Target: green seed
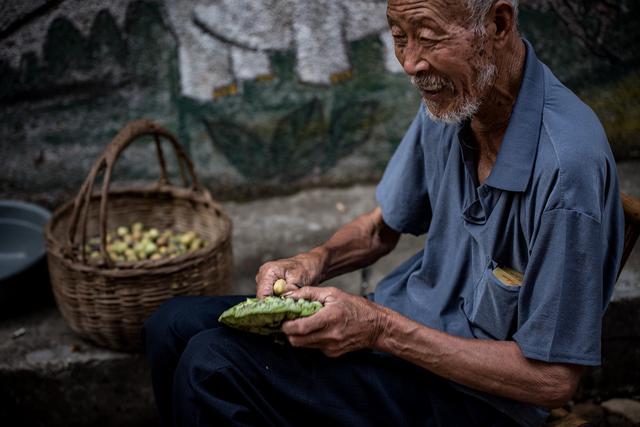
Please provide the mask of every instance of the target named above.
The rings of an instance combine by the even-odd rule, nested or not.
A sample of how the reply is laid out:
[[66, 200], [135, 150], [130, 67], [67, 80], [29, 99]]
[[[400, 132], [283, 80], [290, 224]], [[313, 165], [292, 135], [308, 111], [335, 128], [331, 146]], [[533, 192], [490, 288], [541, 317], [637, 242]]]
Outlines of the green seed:
[[281, 295], [284, 293], [286, 285], [286, 281], [283, 279], [277, 279], [273, 285], [273, 293], [276, 295]]

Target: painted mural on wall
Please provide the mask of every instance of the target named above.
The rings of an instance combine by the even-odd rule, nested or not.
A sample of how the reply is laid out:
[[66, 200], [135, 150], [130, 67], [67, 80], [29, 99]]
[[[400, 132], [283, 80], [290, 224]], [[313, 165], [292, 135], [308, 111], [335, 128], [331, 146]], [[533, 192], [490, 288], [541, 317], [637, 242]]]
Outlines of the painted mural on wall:
[[[75, 190], [104, 145], [126, 121], [144, 116], [155, 119], [175, 132], [191, 154], [204, 181], [222, 195], [253, 195], [319, 184], [341, 184], [377, 178], [416, 111], [419, 100], [394, 57], [385, 19], [385, 0], [109, 0], [36, 0], [24, 2], [0, 0], [0, 139], [0, 193], [14, 195], [44, 194], [56, 203], [63, 193]], [[558, 77], [588, 101], [604, 122], [617, 155], [637, 157], [639, 128], [638, 87], [638, 2], [598, 0], [522, 0], [520, 28]], [[129, 151], [115, 172], [126, 179], [154, 177], [151, 145], [141, 145]]]
[[392, 41], [387, 29], [384, 2], [377, 0], [223, 0], [207, 3], [200, 0], [184, 0], [166, 3], [166, 7], [174, 29], [178, 37], [181, 90], [183, 95], [200, 100], [208, 100], [213, 97], [236, 92], [238, 81], [257, 79], [272, 79], [273, 71], [269, 56], [269, 52], [295, 50], [296, 76], [302, 83], [328, 85], [352, 77], [348, 43], [372, 35], [378, 36], [383, 44], [385, 68], [392, 73], [402, 71], [393, 54]]

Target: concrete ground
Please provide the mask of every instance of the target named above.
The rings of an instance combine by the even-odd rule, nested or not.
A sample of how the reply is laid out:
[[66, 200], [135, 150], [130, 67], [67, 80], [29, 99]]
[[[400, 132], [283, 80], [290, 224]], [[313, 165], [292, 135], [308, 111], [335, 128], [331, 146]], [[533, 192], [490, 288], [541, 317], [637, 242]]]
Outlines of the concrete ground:
[[[146, 365], [141, 355], [122, 353], [101, 349], [75, 336], [68, 328], [52, 302], [45, 301], [40, 307], [0, 320], [0, 420], [11, 420], [11, 426], [155, 426], [157, 421]], [[259, 266], [267, 260], [292, 256], [326, 240], [339, 225], [374, 207], [374, 185], [360, 185], [344, 189], [313, 189], [290, 196], [266, 199], [243, 203], [230, 202], [222, 204], [235, 223], [233, 238], [235, 266], [233, 277], [234, 294], [251, 294], [254, 290], [253, 278]], [[603, 351], [603, 366], [587, 371], [575, 400], [588, 401], [585, 411], [600, 414], [599, 425], [628, 425], [611, 423], [611, 409], [598, 405], [600, 401], [616, 397], [637, 399], [640, 393], [640, 251], [636, 249], [621, 276], [604, 322]], [[355, 293], [371, 292], [378, 281], [394, 267], [421, 248], [424, 237], [404, 236], [395, 251], [371, 267], [366, 274], [356, 272], [334, 279], [328, 283]], [[640, 197], [640, 162], [619, 164], [622, 191]]]

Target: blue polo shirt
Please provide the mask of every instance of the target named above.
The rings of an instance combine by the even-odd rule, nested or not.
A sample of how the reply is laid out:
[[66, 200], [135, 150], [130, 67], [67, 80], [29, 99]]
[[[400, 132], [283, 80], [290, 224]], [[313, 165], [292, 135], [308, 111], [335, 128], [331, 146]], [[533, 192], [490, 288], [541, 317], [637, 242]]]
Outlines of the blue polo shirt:
[[[525, 357], [541, 361], [591, 365], [600, 364], [600, 341], [602, 317], [613, 290], [622, 251], [624, 222], [615, 163], [603, 128], [593, 111], [557, 80], [548, 68], [538, 60], [530, 44], [525, 40], [526, 52], [523, 81], [492, 172], [481, 186], [477, 181], [475, 150], [468, 138], [468, 125], [448, 125], [430, 120], [422, 107], [393, 156], [375, 193], [386, 223], [400, 233], [426, 234], [424, 249], [401, 265], [379, 284], [374, 295], [375, 301], [427, 326], [461, 337], [515, 341]], [[548, 413], [541, 408], [457, 386], [485, 400], [526, 426], [539, 425]], [[495, 267], [514, 269], [524, 275], [520, 286], [507, 285], [494, 274]]]

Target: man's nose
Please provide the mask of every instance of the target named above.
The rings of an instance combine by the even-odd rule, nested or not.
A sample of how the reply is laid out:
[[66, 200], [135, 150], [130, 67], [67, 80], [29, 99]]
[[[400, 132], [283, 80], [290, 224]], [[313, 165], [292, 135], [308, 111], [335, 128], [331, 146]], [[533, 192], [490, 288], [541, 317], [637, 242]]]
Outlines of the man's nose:
[[423, 57], [420, 47], [414, 43], [410, 43], [405, 49], [402, 64], [404, 70], [408, 75], [413, 76], [420, 72], [424, 71], [428, 71], [429, 67], [429, 62]]

